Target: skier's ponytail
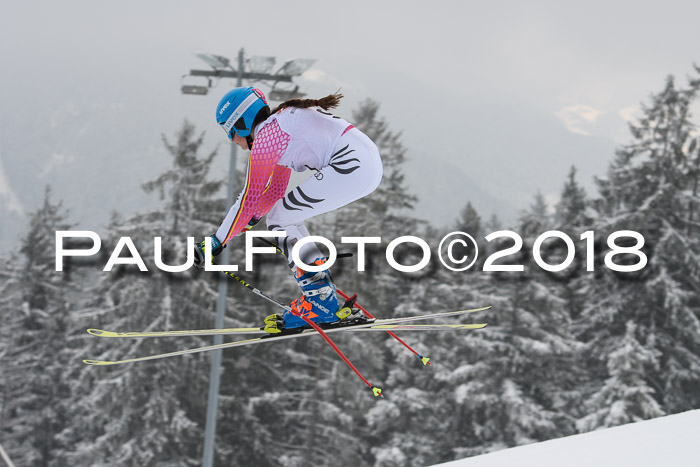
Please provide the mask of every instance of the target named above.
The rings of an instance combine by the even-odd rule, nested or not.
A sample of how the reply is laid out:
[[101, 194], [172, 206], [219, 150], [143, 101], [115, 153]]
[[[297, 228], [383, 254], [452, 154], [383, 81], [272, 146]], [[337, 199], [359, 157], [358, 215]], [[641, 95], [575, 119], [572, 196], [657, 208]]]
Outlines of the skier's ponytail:
[[338, 92], [319, 99], [294, 99], [283, 102], [270, 112], [273, 114], [283, 109], [288, 107], [305, 108], [318, 106], [325, 110], [336, 108], [339, 105], [340, 99], [344, 96]]

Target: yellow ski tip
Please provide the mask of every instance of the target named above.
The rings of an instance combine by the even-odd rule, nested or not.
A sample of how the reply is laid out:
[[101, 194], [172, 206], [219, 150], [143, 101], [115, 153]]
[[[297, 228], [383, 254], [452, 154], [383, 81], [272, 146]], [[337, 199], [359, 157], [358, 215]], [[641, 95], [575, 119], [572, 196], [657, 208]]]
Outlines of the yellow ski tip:
[[92, 335], [100, 337], [116, 337], [118, 334], [114, 332], [97, 329], [88, 329], [87, 332]]
[[84, 362], [83, 363], [90, 365], [99, 366], [103, 366], [112, 365], [113, 363], [114, 362], [107, 361], [103, 361], [86, 359], [82, 361]]
[[375, 397], [384, 397], [382, 393], [382, 389], [377, 387], [374, 387], [373, 385], [372, 390]]
[[426, 357], [421, 357], [421, 359], [424, 365], [430, 365], [430, 358]]

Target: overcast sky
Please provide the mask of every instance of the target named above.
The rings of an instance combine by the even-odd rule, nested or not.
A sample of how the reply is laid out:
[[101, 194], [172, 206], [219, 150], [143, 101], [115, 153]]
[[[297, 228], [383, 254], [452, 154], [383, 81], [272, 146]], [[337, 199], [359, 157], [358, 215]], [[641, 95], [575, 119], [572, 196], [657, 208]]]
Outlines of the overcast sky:
[[[185, 117], [207, 132], [207, 143], [212, 147], [223, 139], [212, 117], [216, 100], [232, 86], [232, 80], [222, 81], [206, 98], [180, 95], [180, 77], [191, 68], [207, 68], [192, 54], [203, 51], [233, 57], [242, 46], [249, 55], [316, 58], [317, 62], [299, 83], [312, 96], [322, 96], [340, 88], [347, 97], [338, 113], [348, 118], [357, 103], [368, 97], [381, 102], [381, 112], [393, 130], [402, 131], [412, 160], [407, 176], [420, 192], [420, 169], [430, 168], [432, 184], [444, 179], [453, 188], [441, 194], [452, 211], [474, 196], [485, 210], [521, 208], [538, 188], [553, 200], [569, 165], [576, 164], [588, 185], [594, 174], [603, 175], [615, 145], [628, 140], [625, 120], [633, 118], [640, 102], [662, 88], [666, 75], [675, 74], [682, 83], [700, 57], [700, 1], [479, 2], [453, 1], [354, 1], [234, 2], [212, 1], [107, 1], [15, 1], [5, 5], [0, 20], [0, 102], [0, 192], [6, 205], [34, 209], [46, 182], [55, 184], [57, 193], [72, 206], [80, 196], [93, 196], [96, 204], [84, 207], [86, 211], [132, 208], [138, 197], [118, 194], [118, 185], [134, 187], [160, 170], [164, 157], [159, 133], [172, 134]], [[118, 199], [106, 198], [111, 188], [103, 182], [75, 191], [76, 177], [87, 178], [84, 170], [107, 172]], [[85, 157], [106, 159], [90, 166]], [[136, 164], [128, 155], [137, 153], [143, 164]], [[431, 200], [419, 207], [429, 215]]]

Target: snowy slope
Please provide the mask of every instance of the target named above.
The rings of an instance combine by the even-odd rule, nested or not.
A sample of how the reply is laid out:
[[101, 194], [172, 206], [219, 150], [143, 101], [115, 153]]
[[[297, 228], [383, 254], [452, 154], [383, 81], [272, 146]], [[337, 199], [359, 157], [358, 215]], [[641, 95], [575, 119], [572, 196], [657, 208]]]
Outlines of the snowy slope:
[[500, 466], [537, 467], [624, 467], [628, 466], [641, 467], [659, 467], [663, 466], [684, 467], [700, 467], [700, 409], [679, 414], [563, 438], [509, 449], [438, 465], [445, 467], [493, 467]]

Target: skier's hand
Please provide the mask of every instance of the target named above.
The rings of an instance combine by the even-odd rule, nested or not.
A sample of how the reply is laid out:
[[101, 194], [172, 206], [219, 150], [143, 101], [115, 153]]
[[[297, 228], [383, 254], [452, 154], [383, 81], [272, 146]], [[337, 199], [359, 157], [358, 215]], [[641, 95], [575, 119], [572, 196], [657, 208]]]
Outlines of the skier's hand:
[[[203, 241], [199, 244], [196, 244], [194, 250], [195, 257], [194, 262], [194, 266], [199, 269], [204, 269], [205, 265], [205, 241]], [[211, 236], [212, 253], [212, 257], [219, 255], [225, 247], [225, 245], [222, 245], [215, 235]]]
[[194, 256], [195, 254], [194, 262], [194, 266], [198, 269], [203, 269], [204, 267], [205, 262], [203, 250], [199, 245], [195, 245], [194, 250]]

